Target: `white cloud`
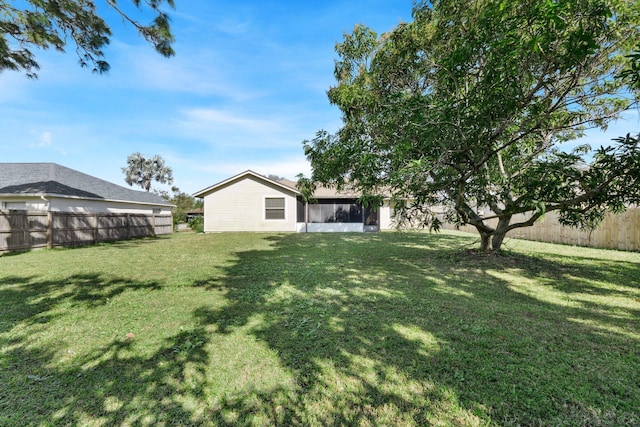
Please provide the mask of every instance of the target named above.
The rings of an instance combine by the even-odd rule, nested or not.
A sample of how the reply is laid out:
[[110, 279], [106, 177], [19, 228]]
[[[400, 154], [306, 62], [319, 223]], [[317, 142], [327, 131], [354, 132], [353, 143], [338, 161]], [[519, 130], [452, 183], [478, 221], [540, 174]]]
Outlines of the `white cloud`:
[[43, 147], [50, 146], [52, 143], [52, 136], [51, 132], [46, 131], [39, 133], [39, 142], [35, 145], [38, 147]]
[[51, 152], [51, 151], [65, 156], [68, 152], [62, 148], [55, 145], [52, 131], [44, 131], [32, 130], [20, 136], [19, 134], [12, 137], [16, 140], [24, 139], [27, 143], [29, 149], [40, 151], [42, 153]]
[[185, 119], [181, 121], [181, 125], [191, 128], [195, 128], [199, 130], [219, 131], [232, 130], [241, 130], [248, 133], [271, 133], [283, 130], [283, 125], [276, 119], [273, 120], [259, 119], [232, 114], [221, 110], [200, 108], [202, 109], [190, 109], [182, 110], [181, 113]]
[[262, 90], [253, 88], [249, 89], [240, 85], [230, 71], [231, 66], [223, 55], [212, 48], [197, 50], [182, 49], [175, 56], [169, 59], [162, 57], [144, 45], [127, 45], [123, 43], [116, 43], [118, 57], [113, 60], [111, 75], [118, 85], [138, 89], [179, 92], [200, 95], [212, 95], [235, 101], [251, 99], [262, 96]]
[[296, 117], [290, 116], [283, 112], [274, 113], [266, 112], [260, 112], [258, 116], [247, 113], [236, 113], [230, 109], [226, 110], [213, 108], [193, 108], [179, 111], [178, 116], [172, 124], [171, 131], [177, 138], [201, 142], [217, 149], [268, 149], [288, 147], [298, 149], [302, 140], [309, 137], [309, 132], [300, 121], [296, 121]]

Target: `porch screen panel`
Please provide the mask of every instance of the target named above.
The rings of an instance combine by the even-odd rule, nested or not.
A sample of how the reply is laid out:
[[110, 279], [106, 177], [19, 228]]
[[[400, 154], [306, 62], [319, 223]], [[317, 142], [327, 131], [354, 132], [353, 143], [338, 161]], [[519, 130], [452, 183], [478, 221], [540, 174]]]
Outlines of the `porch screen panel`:
[[320, 206], [319, 204], [310, 204], [309, 207], [309, 222], [315, 223], [319, 223], [323, 222], [322, 219], [321, 211]]
[[285, 198], [265, 198], [265, 219], [270, 220], [280, 220], [285, 219]]
[[350, 215], [351, 203], [336, 203], [334, 210], [334, 222], [345, 223], [350, 222]]
[[331, 223], [336, 222], [334, 213], [334, 205], [333, 201], [329, 200], [324, 200], [320, 202], [321, 218], [321, 222], [326, 223]]
[[362, 223], [362, 208], [355, 200], [333, 199], [321, 199], [317, 203], [309, 205], [309, 221], [315, 223]]
[[363, 216], [362, 207], [360, 204], [356, 203], [352, 203], [350, 206], [349, 211], [349, 221], [347, 222], [354, 223], [361, 223], [363, 220]]

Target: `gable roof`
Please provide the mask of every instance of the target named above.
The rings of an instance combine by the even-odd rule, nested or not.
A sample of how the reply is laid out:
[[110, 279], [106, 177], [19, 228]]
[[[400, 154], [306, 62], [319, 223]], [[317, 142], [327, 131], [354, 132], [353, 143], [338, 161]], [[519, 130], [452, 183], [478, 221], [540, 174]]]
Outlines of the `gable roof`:
[[9, 196], [21, 195], [28, 196], [52, 196], [64, 198], [94, 199], [103, 200], [167, 206], [173, 206], [157, 194], [129, 189], [55, 163], [0, 163], [0, 195]]
[[201, 198], [214, 191], [231, 183], [248, 177], [252, 177], [258, 180], [278, 187], [286, 191], [299, 195], [301, 194], [296, 188], [274, 180], [268, 178], [250, 170], [246, 170], [246, 171], [199, 191], [193, 194], [194, 197]]
[[[250, 170], [248, 170], [239, 174], [192, 194], [195, 197], [201, 198], [212, 192], [233, 182], [249, 176], [270, 184], [275, 185], [296, 195], [301, 195], [296, 182], [286, 179], [282, 179], [277, 181], [266, 177]], [[313, 198], [318, 199], [355, 199], [361, 196], [360, 193], [346, 189], [338, 192], [336, 189], [322, 186], [318, 186], [313, 194]]]

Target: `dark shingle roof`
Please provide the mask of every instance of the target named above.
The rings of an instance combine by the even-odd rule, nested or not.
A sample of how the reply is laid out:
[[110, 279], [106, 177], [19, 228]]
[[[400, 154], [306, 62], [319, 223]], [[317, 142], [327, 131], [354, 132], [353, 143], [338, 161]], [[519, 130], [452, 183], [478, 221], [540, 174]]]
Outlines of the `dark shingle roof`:
[[0, 194], [23, 195], [42, 195], [120, 201], [169, 206], [171, 205], [157, 194], [129, 189], [72, 169], [53, 163], [0, 163]]

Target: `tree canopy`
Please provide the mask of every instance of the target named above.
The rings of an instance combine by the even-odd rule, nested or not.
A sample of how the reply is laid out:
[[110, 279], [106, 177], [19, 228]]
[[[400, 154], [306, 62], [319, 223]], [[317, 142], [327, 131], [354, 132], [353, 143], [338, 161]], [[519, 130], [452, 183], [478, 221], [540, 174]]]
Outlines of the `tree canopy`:
[[399, 24], [394, 30], [381, 36], [365, 26], [358, 26], [335, 47], [339, 57], [335, 67], [336, 85], [328, 90], [329, 101], [342, 109], [343, 125], [335, 135], [320, 130], [313, 140], [304, 142], [306, 156], [311, 162], [314, 180], [339, 187], [347, 183], [362, 192], [364, 200], [389, 193], [401, 222], [419, 223], [437, 230], [443, 221], [473, 225], [480, 232], [482, 250], [499, 250], [507, 231], [531, 225], [547, 212], [558, 211], [562, 224], [589, 228], [599, 222], [607, 210], [619, 211], [640, 200], [640, 150], [637, 139], [629, 135], [596, 150], [586, 145], [566, 148], [588, 128], [602, 128], [638, 102], [634, 90], [634, 48], [640, 45], [640, 9], [638, 1], [618, 0], [475, 0], [439, 0], [415, 4], [412, 22]]
[[173, 210], [173, 217], [175, 223], [187, 221], [187, 216], [188, 212], [197, 209], [203, 208], [204, 203], [203, 200], [198, 200], [189, 194], [183, 192], [176, 186], [171, 186], [171, 192], [164, 190], [154, 190], [154, 192], [161, 196], [161, 197], [175, 206]]
[[[94, 0], [26, 0], [18, 2], [11, 0], [0, 0], [0, 72], [7, 70], [23, 71], [30, 77], [36, 77], [39, 65], [35, 58], [34, 48], [46, 49], [53, 48], [63, 53], [69, 41], [74, 43], [81, 67], [92, 67], [92, 71], [100, 73], [107, 72], [110, 67], [102, 50], [110, 41], [112, 34], [110, 27], [99, 14]], [[156, 16], [150, 24], [144, 24], [134, 19], [117, 0], [105, 0], [106, 4], [112, 9], [127, 23], [132, 25], [161, 55], [168, 57], [174, 54], [172, 46], [174, 38], [171, 32], [168, 15], [162, 9], [165, 4], [173, 9], [175, 0], [130, 0], [131, 4], [140, 10], [151, 10]]]
[[140, 186], [148, 192], [151, 187], [152, 181], [156, 181], [160, 183], [165, 183], [172, 184], [173, 180], [172, 169], [166, 165], [164, 160], [161, 156], [156, 155], [151, 158], [145, 158], [140, 152], [136, 152], [128, 156], [127, 161], [127, 166], [121, 169], [125, 175], [125, 182], [131, 186], [136, 185]]

